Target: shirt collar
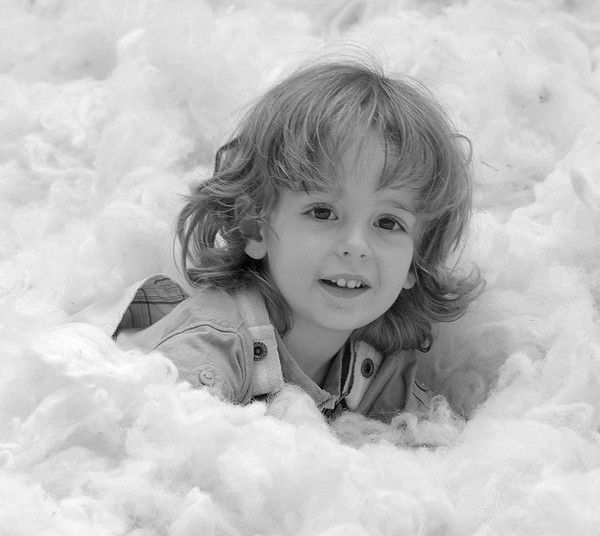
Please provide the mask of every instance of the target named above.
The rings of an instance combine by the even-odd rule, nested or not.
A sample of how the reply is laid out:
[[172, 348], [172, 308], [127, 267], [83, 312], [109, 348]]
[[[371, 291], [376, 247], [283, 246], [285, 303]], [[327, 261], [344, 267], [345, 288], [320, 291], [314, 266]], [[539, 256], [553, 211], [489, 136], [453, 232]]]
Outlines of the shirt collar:
[[315, 402], [321, 410], [334, 409], [339, 401], [345, 393], [344, 387], [348, 382], [348, 372], [352, 367], [344, 366], [344, 358], [350, 358], [350, 352], [347, 351], [346, 345], [339, 351], [333, 359], [330, 366], [322, 388], [318, 385], [307, 375], [303, 371], [285, 346], [281, 337], [277, 333], [278, 348], [284, 380], [297, 386], [304, 390]]

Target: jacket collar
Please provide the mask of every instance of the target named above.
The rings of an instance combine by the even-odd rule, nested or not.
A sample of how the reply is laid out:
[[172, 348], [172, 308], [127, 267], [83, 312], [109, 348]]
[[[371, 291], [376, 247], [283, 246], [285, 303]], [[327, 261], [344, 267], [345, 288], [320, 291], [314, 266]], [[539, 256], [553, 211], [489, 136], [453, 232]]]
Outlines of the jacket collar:
[[346, 346], [340, 350], [333, 359], [326, 377], [322, 388], [318, 385], [307, 375], [303, 371], [287, 349], [281, 337], [277, 333], [279, 354], [283, 376], [286, 382], [291, 383], [299, 387], [307, 393], [315, 402], [321, 410], [332, 410], [343, 396], [349, 379], [349, 371], [352, 370], [352, 366], [344, 366], [344, 359], [349, 359], [353, 356], [348, 352]]

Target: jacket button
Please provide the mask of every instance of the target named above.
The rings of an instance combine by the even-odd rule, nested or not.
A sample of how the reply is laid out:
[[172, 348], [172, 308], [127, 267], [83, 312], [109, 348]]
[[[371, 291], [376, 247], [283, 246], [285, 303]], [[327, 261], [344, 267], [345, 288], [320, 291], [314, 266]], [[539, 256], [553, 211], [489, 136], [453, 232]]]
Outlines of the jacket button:
[[211, 386], [214, 384], [215, 380], [214, 374], [210, 371], [206, 370], [202, 370], [199, 375], [199, 379], [202, 384], [206, 386]]
[[253, 350], [254, 356], [254, 361], [260, 361], [267, 357], [268, 350], [266, 344], [262, 342], [256, 342], [255, 341]]
[[361, 373], [365, 378], [369, 378], [373, 375], [375, 367], [374, 364], [373, 360], [371, 358], [367, 358], [362, 362], [361, 367]]

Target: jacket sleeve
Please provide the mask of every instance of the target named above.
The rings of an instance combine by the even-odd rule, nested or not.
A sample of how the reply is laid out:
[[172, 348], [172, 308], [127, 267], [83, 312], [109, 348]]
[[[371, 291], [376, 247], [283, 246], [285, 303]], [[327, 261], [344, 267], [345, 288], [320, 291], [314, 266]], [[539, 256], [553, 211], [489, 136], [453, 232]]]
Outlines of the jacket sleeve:
[[172, 361], [178, 370], [178, 381], [188, 381], [194, 388], [203, 388], [234, 403], [248, 403], [251, 397], [251, 380], [245, 357], [251, 349], [245, 348], [245, 341], [238, 331], [210, 323], [188, 326], [184, 326], [180, 329], [163, 333], [161, 329], [161, 321], [152, 326], [127, 338], [126, 346], [139, 348], [147, 353], [153, 351], [159, 352]]

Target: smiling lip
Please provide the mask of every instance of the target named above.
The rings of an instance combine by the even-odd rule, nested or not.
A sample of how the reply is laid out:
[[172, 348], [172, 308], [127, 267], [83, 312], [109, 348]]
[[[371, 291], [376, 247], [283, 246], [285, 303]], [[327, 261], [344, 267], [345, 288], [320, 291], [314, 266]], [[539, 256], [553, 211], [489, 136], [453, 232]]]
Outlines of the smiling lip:
[[336, 274], [331, 276], [321, 278], [321, 281], [325, 282], [325, 284], [329, 284], [336, 285], [341, 288], [347, 288], [349, 289], [370, 287], [371, 285], [369, 280], [361, 276], [345, 273], [340, 274]]
[[352, 298], [362, 294], [369, 289], [369, 282], [361, 277], [355, 276], [348, 274], [337, 274], [337, 275], [320, 279], [319, 278], [319, 283], [322, 289], [332, 296], [339, 298]]
[[319, 280], [319, 284], [322, 289], [328, 294], [334, 297], [339, 298], [345, 298], [347, 299], [356, 297], [363, 294], [367, 291], [369, 287], [364, 286], [356, 288], [340, 287], [332, 283], [327, 280]]

